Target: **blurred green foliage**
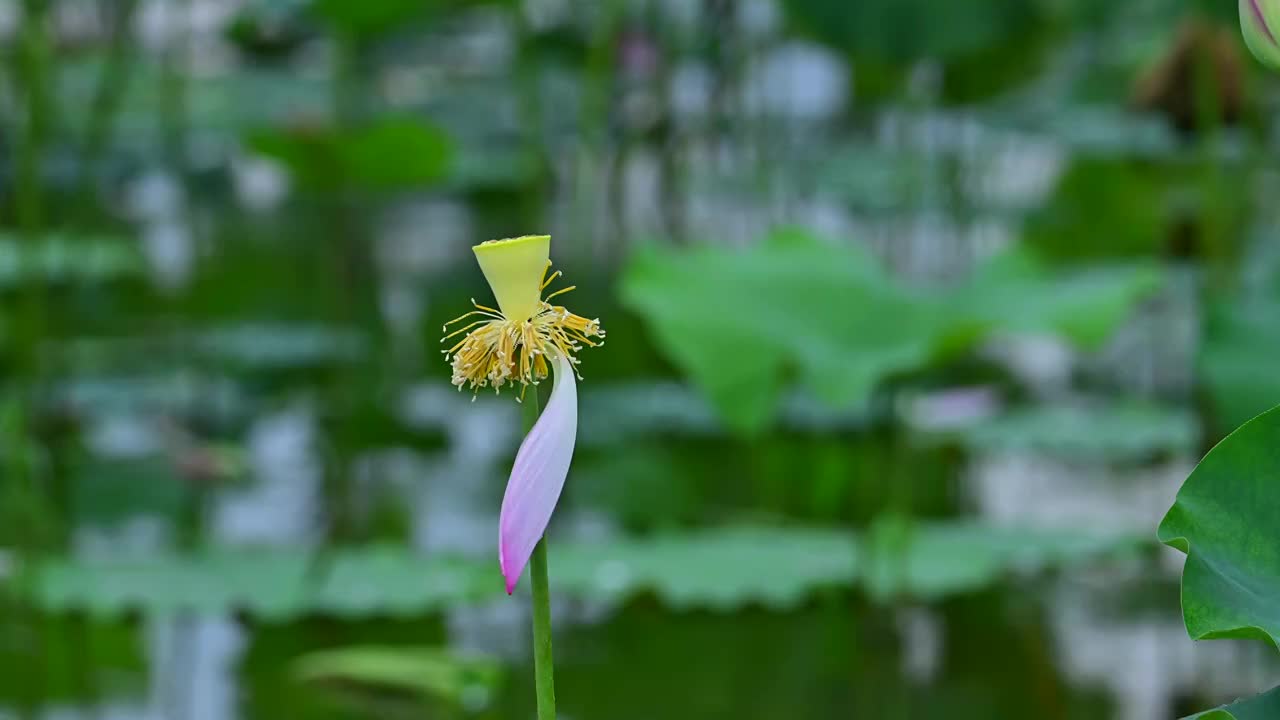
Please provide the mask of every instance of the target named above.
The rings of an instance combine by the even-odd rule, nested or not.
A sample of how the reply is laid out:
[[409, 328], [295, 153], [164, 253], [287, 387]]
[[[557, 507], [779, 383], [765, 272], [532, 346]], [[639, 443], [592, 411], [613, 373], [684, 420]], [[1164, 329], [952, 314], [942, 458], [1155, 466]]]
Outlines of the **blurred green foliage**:
[[1212, 404], [1213, 421], [1220, 434], [1228, 432], [1280, 402], [1280, 385], [1270, 363], [1275, 348], [1280, 347], [1280, 332], [1275, 322], [1280, 305], [1260, 298], [1221, 302], [1209, 308], [1204, 344], [1200, 351], [1199, 364]]
[[139, 278], [145, 270], [143, 259], [134, 242], [126, 237], [92, 236], [57, 234], [40, 237], [33, 242], [14, 233], [0, 233], [0, 286], [11, 291], [28, 283], [41, 282], [54, 286], [91, 286], [120, 279]]
[[[496, 661], [480, 657], [467, 657], [442, 648], [393, 646], [350, 646], [302, 654], [293, 662], [293, 672], [299, 682], [348, 695], [403, 695], [430, 708], [432, 701], [443, 701], [452, 705], [465, 707], [471, 697], [492, 693], [501, 680], [502, 670]], [[353, 699], [353, 704], [360, 708], [361, 703]]]
[[1040, 454], [1067, 459], [1086, 458], [1115, 463], [1149, 461], [1152, 457], [1177, 456], [1195, 452], [1200, 435], [1197, 419], [1191, 412], [1181, 409], [1164, 408], [1138, 402], [1116, 404], [1040, 406], [1014, 410], [1000, 416], [976, 423], [960, 433], [963, 441], [975, 450]]
[[[147, 662], [136, 625], [124, 620], [87, 620], [82, 616], [67, 615], [20, 618], [8, 615], [6, 626], [13, 640], [0, 648], [0, 661], [7, 669], [0, 681], [0, 700], [12, 706], [32, 702], [33, 691], [41, 693], [41, 699], [69, 703], [82, 700], [96, 691], [117, 694], [140, 692], [145, 686]], [[48, 640], [39, 665], [31, 662], [24, 638], [32, 638], [42, 631]]]
[[[564, 623], [566, 713], [593, 718], [704, 717], [1108, 717], [1109, 692], [1068, 676], [1059, 604], [1042, 597], [1032, 579], [1113, 561], [1141, 581], [1105, 583], [1129, 610], [1171, 615], [1178, 595], [1143, 541], [1150, 529], [1095, 535], [1080, 518], [1053, 529], [991, 526], [969, 484], [979, 460], [996, 452], [1123, 472], [1177, 464], [1279, 401], [1274, 190], [1276, 83], [1240, 53], [1233, 3], [1214, 0], [909, 0], [643, 3], [480, 0], [251, 0], [224, 15], [179, 2], [154, 15], [130, 2], [51, 1], [0, 19], [0, 130], [0, 398], [0, 580], [8, 641], [0, 649], [4, 705], [36, 717], [47, 699], [87, 704], [141, 695], [148, 633], [235, 614], [251, 645], [242, 672], [247, 717], [527, 716], [528, 667], [456, 656], [457, 626], [511, 635], [488, 605], [505, 600], [489, 553], [419, 555], [407, 545], [489, 522], [470, 502], [495, 508], [515, 438], [505, 400], [451, 403], [437, 328], [487, 292], [467, 247], [487, 237], [553, 231], [556, 266], [581, 285], [569, 307], [602, 317], [610, 343], [584, 360], [578, 454], [562, 507], [552, 574], [573, 623]], [[1277, 516], [1251, 465], [1216, 468], [1211, 457], [1193, 476], [1165, 527], [1188, 552], [1189, 619], [1206, 633], [1277, 635], [1272, 608], [1234, 587], [1277, 577], [1267, 544], [1244, 532]], [[273, 549], [236, 544], [218, 511], [262, 488], [263, 458], [280, 417], [315, 469], [316, 508], [261, 506], [262, 513], [308, 512], [309, 532]], [[904, 673], [919, 617], [940, 636], [927, 681]], [[969, 388], [987, 399], [940, 423], [913, 403]], [[1212, 712], [1244, 720], [1270, 712], [1275, 692]], [[1048, 338], [1049, 372], [1019, 363], [1023, 341]], [[1174, 314], [1190, 343], [1156, 323]]]
[[440, 182], [448, 173], [451, 144], [446, 134], [439, 129], [410, 118], [386, 118], [369, 127], [343, 131], [330, 131], [303, 128], [285, 132], [263, 132], [251, 138], [251, 145], [256, 151], [284, 162], [298, 182], [309, 188], [332, 190], [351, 186], [376, 190], [397, 190]]
[[[859, 543], [851, 533], [833, 530], [794, 528], [729, 527], [692, 533], [667, 533], [644, 539], [556, 546], [552, 578], [560, 596], [613, 601], [651, 592], [670, 608], [729, 611], [757, 604], [778, 610], [798, 607], [816, 591], [863, 582], [879, 597], [902, 594], [931, 599], [981, 589], [1014, 571], [1041, 570], [1130, 550], [1140, 542], [1129, 535], [1001, 529], [965, 523], [914, 525], [897, 520], [876, 525], [867, 541]], [[50, 611], [79, 610], [110, 617], [141, 609], [149, 613], [241, 611], [274, 623], [314, 613], [356, 619], [373, 616], [405, 616], [488, 600], [502, 594], [491, 561], [442, 556], [424, 558], [401, 548], [382, 546], [310, 555], [295, 551], [240, 551], [220, 549], [197, 555], [129, 562], [57, 562], [41, 569], [34, 599]], [[885, 541], [887, 527], [901, 529], [894, 542]]]
[[376, 0], [355, 3], [342, 0], [313, 0], [310, 4], [311, 11], [318, 17], [332, 24], [341, 31], [364, 37], [374, 37], [444, 13], [454, 12], [476, 6], [512, 4], [510, 0]]
[[1248, 216], [1247, 199], [1240, 196], [1224, 180], [1201, 164], [1137, 163], [1130, 159], [1101, 157], [1076, 159], [1059, 180], [1053, 200], [1030, 214], [1025, 232], [1027, 243], [1047, 255], [1066, 260], [1102, 261], [1113, 258], [1142, 257], [1195, 258], [1217, 267], [1239, 257], [1238, 240], [1246, 229]]
[[937, 0], [874, 0], [849, 4], [838, 0], [786, 0], [784, 4], [792, 22], [800, 29], [848, 55], [858, 72], [863, 73], [863, 87], [887, 90], [902, 83], [901, 71], [922, 60], [936, 60], [944, 67], [944, 90], [950, 99], [969, 100], [988, 97], [1032, 76], [1046, 46], [1049, 13], [1043, 3], [1024, 0], [973, 0], [963, 5]]
[[737, 251], [706, 246], [690, 250], [643, 249], [634, 259], [622, 288], [624, 302], [648, 319], [650, 331], [671, 360], [698, 383], [729, 426], [743, 432], [759, 432], [771, 422], [787, 373], [794, 371], [813, 394], [837, 406], [865, 403], [874, 389], [892, 375], [918, 369], [933, 360], [971, 348], [986, 337], [1007, 333], [1061, 333], [1086, 346], [1100, 344], [1138, 301], [1158, 288], [1160, 275], [1153, 267], [1115, 268], [1055, 277], [1030, 256], [1015, 254], [993, 260], [962, 287], [942, 292], [913, 289], [892, 280], [869, 255], [852, 247], [838, 247], [800, 232], [778, 233], [751, 250]]

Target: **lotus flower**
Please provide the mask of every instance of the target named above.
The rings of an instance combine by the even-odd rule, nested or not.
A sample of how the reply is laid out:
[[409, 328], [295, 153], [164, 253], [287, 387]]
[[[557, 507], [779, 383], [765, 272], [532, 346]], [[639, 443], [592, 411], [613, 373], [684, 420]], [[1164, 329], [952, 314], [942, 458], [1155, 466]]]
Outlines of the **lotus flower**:
[[[498, 310], [472, 302], [475, 309], [445, 325], [446, 340], [462, 335], [462, 339], [445, 353], [453, 367], [452, 383], [460, 389], [468, 385], [474, 392], [491, 385], [497, 393], [506, 384], [521, 384], [521, 394], [554, 372], [554, 387], [547, 405], [519, 448], [503, 500], [499, 525], [499, 561], [508, 594], [512, 593], [538, 541], [544, 534], [564, 486], [575, 445], [577, 423], [576, 354], [583, 346], [601, 346], [605, 335], [598, 320], [588, 320], [548, 301], [575, 288], [571, 286], [543, 296], [543, 292], [561, 273], [548, 275], [550, 236], [529, 236], [487, 242], [472, 248], [497, 301]], [[477, 318], [450, 333], [449, 327], [470, 318]]]
[[1280, 28], [1280, 0], [1239, 0], [1239, 13], [1243, 35], [1247, 45], [1256, 58], [1273, 69], [1280, 69], [1280, 43], [1277, 39]]

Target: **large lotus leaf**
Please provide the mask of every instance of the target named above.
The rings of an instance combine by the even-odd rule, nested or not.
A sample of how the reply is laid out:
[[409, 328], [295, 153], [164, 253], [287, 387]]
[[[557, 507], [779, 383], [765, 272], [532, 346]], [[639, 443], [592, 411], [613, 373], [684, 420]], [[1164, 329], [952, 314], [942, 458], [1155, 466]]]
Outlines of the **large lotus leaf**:
[[933, 304], [893, 285], [866, 252], [823, 244], [811, 238], [787, 232], [745, 252], [705, 246], [682, 252], [649, 248], [634, 257], [622, 287], [623, 301], [647, 319], [660, 345], [676, 365], [698, 383], [729, 425], [742, 432], [762, 429], [772, 417], [786, 370], [794, 370], [817, 395], [843, 406], [863, 399], [885, 375], [919, 366], [927, 360], [943, 323]]
[[1182, 606], [1187, 631], [1192, 638], [1252, 638], [1268, 640], [1280, 649], [1280, 523], [1280, 409], [1273, 409], [1241, 426], [1209, 452], [1186, 481], [1159, 529], [1159, 540], [1187, 554], [1182, 583]]
[[995, 258], [978, 271], [947, 306], [971, 314], [974, 322], [992, 333], [1022, 333], [1059, 335], [1085, 348], [1095, 348], [1102, 344], [1142, 299], [1156, 291], [1162, 283], [1162, 274], [1154, 265], [1136, 264], [1103, 266], [1055, 272], [1032, 254], [1015, 251]]
[[1272, 720], [1280, 716], [1280, 687], [1258, 696], [1235, 702], [1218, 708], [1191, 716], [1183, 720]]
[[[651, 592], [670, 607], [733, 610], [755, 603], [778, 609], [794, 608], [817, 590], [868, 582], [874, 592], [903, 591], [930, 598], [979, 589], [1018, 568], [1041, 569], [1129, 546], [1130, 539], [944, 524], [918, 526], [907, 549], [909, 571], [902, 579], [893, 574], [896, 545], [885, 545], [883, 531], [876, 530], [870, 570], [863, 572], [856, 536], [842, 530], [744, 527], [659, 535], [649, 539], [555, 545], [550, 554], [551, 580], [558, 596], [613, 601]], [[235, 608], [266, 619], [283, 619], [316, 612], [356, 618], [377, 615], [406, 616], [503, 597], [502, 584], [494, 558], [425, 557], [401, 547], [353, 548], [315, 556], [296, 549], [211, 551], [191, 556], [174, 556], [133, 561], [49, 561], [41, 566], [35, 592], [38, 605], [53, 611], [83, 610], [112, 616], [132, 611], [222, 613]]]
[[967, 348], [993, 333], [1058, 333], [1085, 345], [1096, 345], [1157, 282], [1160, 275], [1149, 268], [1110, 268], [1055, 276], [1032, 259], [1017, 253], [997, 259], [961, 287], [946, 292], [916, 288], [897, 282], [867, 253], [790, 231], [745, 250], [702, 245], [688, 250], [646, 248], [633, 258], [622, 285], [622, 300], [646, 320], [661, 350], [705, 393], [730, 428], [747, 433], [762, 430], [773, 417], [781, 388], [792, 371], [813, 394], [839, 408], [865, 403], [876, 386], [894, 374], [917, 370], [936, 357]]

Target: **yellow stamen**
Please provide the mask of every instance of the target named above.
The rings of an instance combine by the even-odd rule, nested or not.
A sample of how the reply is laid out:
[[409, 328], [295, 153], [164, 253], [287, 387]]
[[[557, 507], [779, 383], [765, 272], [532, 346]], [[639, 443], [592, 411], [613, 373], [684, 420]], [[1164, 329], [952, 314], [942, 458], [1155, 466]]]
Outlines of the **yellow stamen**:
[[[571, 286], [541, 296], [551, 283], [562, 275], [559, 271], [547, 275], [549, 238], [544, 235], [482, 244], [473, 248], [498, 301], [500, 310], [484, 307], [472, 300], [474, 310], [446, 324], [443, 342], [465, 333], [465, 337], [444, 353], [453, 366], [452, 383], [458, 387], [468, 386], [474, 391], [491, 385], [497, 391], [506, 384], [522, 384], [520, 398], [528, 385], [535, 385], [550, 374], [548, 355], [564, 355], [576, 369], [578, 362], [575, 355], [583, 346], [595, 347], [603, 344], [605, 335], [598, 320], [589, 320], [547, 301], [575, 289]], [[450, 326], [475, 315], [482, 317], [450, 332]], [[530, 287], [534, 291], [530, 302], [528, 294]]]
[[543, 298], [544, 302], [549, 300], [555, 297], [569, 292], [576, 289], [576, 286], [570, 286], [554, 292], [548, 295]]
[[[441, 341], [442, 343], [458, 335], [466, 332], [475, 327], [492, 322], [491, 320], [480, 320], [456, 330], [442, 337]], [[449, 329], [446, 325], [445, 330]]]

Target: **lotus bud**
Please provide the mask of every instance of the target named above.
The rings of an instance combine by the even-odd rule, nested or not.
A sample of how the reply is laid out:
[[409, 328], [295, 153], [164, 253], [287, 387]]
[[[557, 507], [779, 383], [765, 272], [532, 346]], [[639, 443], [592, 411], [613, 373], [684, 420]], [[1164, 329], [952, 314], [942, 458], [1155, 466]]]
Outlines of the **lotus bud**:
[[1280, 30], [1280, 0], [1239, 0], [1239, 9], [1242, 31], [1247, 46], [1256, 58], [1270, 68], [1280, 70], [1280, 44], [1277, 40], [1277, 34]]

